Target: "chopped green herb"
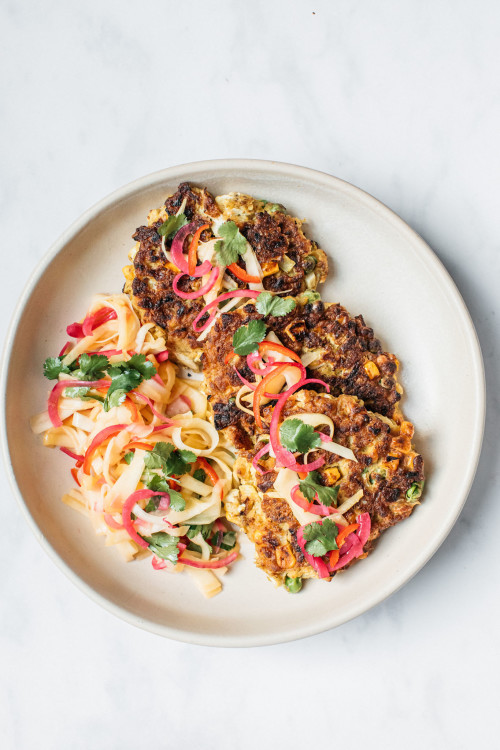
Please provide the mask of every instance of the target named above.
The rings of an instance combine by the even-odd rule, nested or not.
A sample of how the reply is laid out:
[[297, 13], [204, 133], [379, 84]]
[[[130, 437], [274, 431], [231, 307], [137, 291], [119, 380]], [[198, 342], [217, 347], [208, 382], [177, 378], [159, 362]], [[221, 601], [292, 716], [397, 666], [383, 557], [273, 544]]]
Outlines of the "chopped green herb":
[[265, 207], [265, 211], [269, 213], [274, 213], [280, 211], [280, 212], [284, 212], [287, 210], [280, 204], [274, 203], [272, 204], [267, 204]]
[[223, 267], [228, 266], [237, 261], [239, 256], [244, 254], [247, 248], [247, 244], [246, 240], [239, 230], [234, 221], [227, 221], [220, 226], [218, 235], [222, 238], [215, 243], [215, 256], [217, 264]]
[[153, 364], [142, 354], [132, 355], [130, 360], [126, 362], [119, 362], [108, 368], [107, 372], [111, 379], [111, 383], [108, 389], [104, 403], [104, 410], [107, 411], [113, 406], [117, 406], [125, 400], [126, 393], [137, 387], [143, 380], [152, 378], [156, 373], [156, 369]]
[[129, 464], [131, 463], [134, 457], [134, 453], [133, 451], [129, 451], [129, 452], [125, 454], [123, 458], [126, 463]]
[[148, 488], [156, 492], [164, 492], [168, 494], [170, 499], [170, 508], [175, 511], [180, 511], [184, 510], [186, 504], [184, 498], [178, 491], [171, 489], [168, 483], [168, 480], [163, 477], [159, 474], [152, 474], [150, 478], [146, 483]]
[[313, 522], [306, 525], [303, 530], [303, 535], [306, 542], [305, 549], [308, 554], [317, 557], [322, 557], [328, 552], [332, 550], [338, 549], [336, 538], [338, 534], [338, 527], [334, 522], [327, 518], [321, 523]]
[[168, 240], [175, 235], [181, 227], [187, 224], [187, 218], [184, 213], [177, 215], [169, 216], [166, 220], [157, 230], [158, 234], [165, 236]]
[[86, 397], [88, 398], [87, 394], [88, 394], [91, 388], [83, 387], [69, 387], [64, 389], [64, 393], [65, 397], [70, 398], [78, 398], [83, 399]]
[[178, 537], [172, 536], [165, 532], [157, 532], [149, 536], [145, 536], [143, 537], [148, 544], [152, 552], [159, 557], [163, 559], [168, 560], [173, 563], [177, 562], [179, 550], [178, 549]]
[[313, 303], [321, 299], [321, 296], [319, 292], [310, 290], [306, 290], [301, 293], [300, 297], [301, 301], [305, 301], [305, 303]]
[[205, 524], [191, 525], [188, 530], [187, 533], [188, 538], [192, 539], [199, 534], [200, 532], [205, 540], [209, 537], [212, 531], [213, 527], [213, 523], [208, 523], [210, 524]]
[[145, 512], [149, 513], [153, 512], [158, 509], [158, 507], [160, 499], [158, 496], [152, 496], [148, 501], [144, 509]]
[[68, 366], [62, 364], [62, 358], [58, 357], [50, 357], [45, 360], [43, 367], [43, 373], [46, 378], [51, 379], [57, 379], [61, 373], [65, 374], [69, 374], [70, 370]]
[[297, 593], [301, 590], [302, 586], [302, 579], [299, 577], [292, 578], [294, 577], [285, 576], [285, 585], [287, 589], [290, 593]]
[[320, 484], [320, 474], [316, 471], [311, 471], [305, 479], [299, 481], [299, 487], [301, 492], [311, 503], [317, 495], [319, 502], [326, 506], [330, 507], [332, 504], [336, 507], [339, 489], [339, 485], [328, 487]]
[[411, 503], [416, 503], [421, 496], [423, 487], [421, 483], [415, 481], [406, 492], [406, 499]]
[[296, 307], [296, 303], [294, 299], [289, 297], [285, 298], [279, 297], [274, 295], [269, 292], [263, 292], [256, 298], [256, 308], [259, 313], [263, 315], [283, 316], [292, 311]]
[[72, 374], [79, 380], [98, 380], [104, 377], [106, 371], [109, 366], [109, 359], [104, 355], [94, 354], [96, 355], [90, 355], [83, 353], [79, 358], [78, 365], [78, 369], [74, 370]]
[[280, 439], [283, 446], [288, 450], [292, 452], [298, 451], [301, 453], [305, 453], [310, 450], [318, 447], [321, 443], [321, 437], [316, 433], [311, 425], [306, 424], [299, 419], [288, 419], [281, 424], [280, 433]]
[[236, 543], [236, 531], [228, 531], [223, 534], [222, 540], [220, 544], [220, 547], [225, 550], [229, 550], [233, 549]]
[[239, 327], [233, 336], [233, 347], [236, 354], [244, 356], [258, 350], [258, 345], [264, 338], [266, 334], [266, 324], [261, 320], [251, 320], [248, 325], [244, 325]]
[[205, 482], [206, 478], [206, 473], [203, 469], [199, 468], [195, 470], [193, 474], [193, 478], [194, 478], [201, 482]]

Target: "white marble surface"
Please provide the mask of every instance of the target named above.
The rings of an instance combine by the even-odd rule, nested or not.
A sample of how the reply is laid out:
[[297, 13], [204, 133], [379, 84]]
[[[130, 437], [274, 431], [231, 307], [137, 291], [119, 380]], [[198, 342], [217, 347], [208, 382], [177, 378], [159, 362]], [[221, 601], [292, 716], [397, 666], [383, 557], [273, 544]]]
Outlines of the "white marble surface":
[[49, 245], [82, 211], [116, 187], [146, 173], [177, 163], [219, 157], [254, 157], [293, 162], [326, 171], [359, 185], [394, 209], [430, 243], [453, 276], [471, 312], [483, 347], [489, 393], [485, 444], [476, 479], [462, 517], [442, 547], [415, 580], [374, 610], [334, 631], [300, 642], [262, 649], [228, 651], [177, 644], [134, 629], [94, 605], [61, 574], [38, 545], [21, 516], [2, 470], [0, 727], [3, 748], [61, 749], [160, 747], [245, 748], [365, 745], [386, 749], [494, 747], [498, 721], [499, 627], [498, 487], [500, 180], [500, 8], [494, 0], [422, 2], [354, 0], [255, 0], [249, 3], [153, 0], [132, 4], [109, 0], [33, 2], [6, 0], [0, 5], [2, 289], [0, 327], [4, 336], [14, 305], [32, 269]]

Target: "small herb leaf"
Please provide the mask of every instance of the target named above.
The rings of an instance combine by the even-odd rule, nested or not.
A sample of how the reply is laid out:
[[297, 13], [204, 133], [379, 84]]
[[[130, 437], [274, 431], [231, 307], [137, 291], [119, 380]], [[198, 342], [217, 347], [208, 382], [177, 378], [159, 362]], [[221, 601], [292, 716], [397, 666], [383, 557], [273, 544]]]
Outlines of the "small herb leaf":
[[310, 450], [318, 447], [321, 443], [321, 437], [316, 433], [311, 425], [306, 424], [299, 419], [288, 419], [281, 424], [280, 433], [281, 444], [288, 450], [292, 452], [298, 451], [301, 453], [305, 453]]
[[248, 325], [244, 325], [239, 327], [233, 336], [233, 347], [236, 354], [244, 356], [257, 350], [259, 344], [264, 338], [266, 334], [266, 324], [261, 320], [251, 320]]
[[263, 315], [284, 316], [293, 310], [296, 306], [296, 302], [291, 298], [282, 298], [274, 295], [269, 292], [263, 292], [256, 298], [256, 308], [259, 313]]

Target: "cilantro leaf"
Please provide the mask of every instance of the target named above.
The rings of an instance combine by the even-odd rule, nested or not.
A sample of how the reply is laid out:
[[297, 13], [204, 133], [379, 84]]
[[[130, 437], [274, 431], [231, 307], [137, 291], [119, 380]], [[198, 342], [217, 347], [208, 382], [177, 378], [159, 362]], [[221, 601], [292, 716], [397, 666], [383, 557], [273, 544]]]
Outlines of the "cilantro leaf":
[[168, 476], [174, 475], [181, 476], [189, 472], [191, 468], [191, 463], [197, 460], [195, 454], [187, 450], [176, 450], [172, 444], [160, 442], [155, 445], [152, 451], [145, 456], [145, 464], [146, 468], [151, 470], [160, 469]]
[[83, 387], [69, 387], [64, 389], [64, 393], [65, 397], [72, 398], [82, 398], [86, 396], [89, 392], [91, 388]]
[[173, 563], [177, 562], [179, 552], [178, 547], [178, 537], [172, 536], [165, 532], [157, 532], [149, 536], [145, 536], [143, 537], [148, 544], [152, 552], [157, 556], [163, 559], [168, 560]]
[[166, 220], [157, 230], [158, 234], [165, 236], [168, 240], [175, 235], [179, 229], [187, 223], [187, 218], [184, 213], [177, 215], [169, 216]]
[[338, 534], [338, 527], [334, 522], [327, 518], [322, 523], [314, 522], [307, 524], [303, 529], [303, 536], [306, 541], [305, 549], [307, 553], [315, 557], [322, 557], [328, 552], [332, 550], [338, 549], [336, 538]]
[[301, 492], [311, 503], [317, 495], [319, 502], [326, 506], [336, 505], [339, 489], [339, 485], [327, 487], [319, 483], [320, 475], [317, 471], [311, 471], [305, 479], [299, 481], [299, 487]]
[[225, 550], [229, 550], [233, 549], [236, 543], [236, 531], [228, 531], [223, 534], [222, 540], [220, 544], [220, 547]]
[[199, 468], [195, 470], [193, 474], [193, 478], [194, 478], [201, 482], [205, 482], [206, 477], [206, 473], [203, 469]]
[[148, 501], [144, 509], [145, 512], [150, 513], [158, 509], [159, 501], [160, 498], [156, 496], [152, 496]]
[[125, 454], [123, 458], [126, 463], [129, 464], [131, 463], [134, 457], [134, 453], [133, 451], [129, 451], [129, 452]]
[[79, 367], [73, 373], [74, 376], [81, 380], [100, 380], [104, 375], [106, 370], [109, 366], [109, 359], [104, 355], [90, 355], [83, 353], [79, 358]]
[[316, 433], [311, 425], [306, 424], [299, 419], [288, 419], [281, 424], [280, 433], [281, 444], [288, 450], [292, 452], [298, 451], [305, 454], [308, 450], [319, 447], [321, 443], [321, 437]]
[[[104, 403], [104, 411], [108, 412], [110, 408], [117, 405], [123, 401], [125, 394], [138, 386], [143, 380], [142, 375], [136, 370], [124, 370], [117, 374], [112, 374], [111, 384], [109, 386]], [[119, 395], [112, 398], [112, 393], [119, 391]], [[116, 368], [110, 368], [109, 374], [116, 370]]]
[[266, 334], [266, 324], [261, 320], [251, 320], [248, 325], [240, 326], [234, 334], [232, 342], [235, 353], [239, 355], [246, 355], [257, 350], [259, 344], [264, 338]]
[[104, 403], [104, 410], [108, 412], [111, 407], [116, 406], [123, 402], [125, 394], [137, 387], [143, 380], [152, 378], [156, 374], [156, 370], [153, 364], [143, 355], [132, 355], [131, 360], [119, 362], [110, 367], [108, 362], [107, 372], [111, 379], [111, 383], [108, 389]]
[[185, 500], [181, 494], [175, 490], [169, 489], [168, 492], [170, 500], [170, 508], [175, 511], [183, 511], [186, 506]]
[[157, 492], [163, 492], [168, 494], [170, 499], [170, 508], [175, 511], [181, 511], [185, 509], [185, 500], [179, 492], [171, 489], [168, 483], [168, 480], [159, 474], [153, 474], [147, 483], [147, 488]]
[[51, 379], [58, 379], [60, 373], [66, 374], [70, 374], [70, 370], [68, 366], [63, 364], [62, 358], [58, 357], [50, 357], [45, 360], [43, 367], [43, 373], [46, 378]]
[[125, 363], [127, 368], [131, 368], [137, 370], [142, 376], [145, 380], [152, 378], [156, 373], [156, 369], [153, 363], [149, 360], [142, 354], [135, 354]]
[[193, 539], [200, 531], [202, 535], [205, 540], [210, 536], [213, 526], [213, 522], [208, 524], [203, 524], [191, 525], [187, 531], [187, 535], [189, 539]]
[[296, 307], [296, 302], [291, 298], [283, 298], [276, 296], [269, 292], [263, 292], [256, 298], [256, 308], [259, 313], [263, 315], [281, 316], [285, 315], [291, 311]]
[[223, 267], [228, 266], [237, 261], [239, 256], [244, 254], [247, 248], [247, 244], [246, 240], [239, 230], [234, 221], [227, 221], [220, 226], [218, 235], [222, 238], [215, 243], [215, 256], [217, 264]]

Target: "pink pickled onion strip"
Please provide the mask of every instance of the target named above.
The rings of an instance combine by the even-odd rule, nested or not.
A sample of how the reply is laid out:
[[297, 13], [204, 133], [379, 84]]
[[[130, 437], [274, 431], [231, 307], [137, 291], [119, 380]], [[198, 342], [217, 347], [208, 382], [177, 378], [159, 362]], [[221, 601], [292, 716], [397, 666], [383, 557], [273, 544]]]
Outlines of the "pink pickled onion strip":
[[163, 387], [165, 386], [165, 384], [158, 373], [157, 373], [153, 376], [152, 380], [156, 381], [157, 383]]
[[64, 453], [74, 460], [78, 462], [83, 462], [85, 456], [76, 454], [67, 448], [66, 447], [60, 446], [60, 451]]
[[[270, 357], [266, 364], [264, 363], [259, 352], [253, 352], [247, 355], [247, 364], [250, 370], [255, 374], [265, 375], [269, 373], [272, 369], [272, 365], [278, 364], [274, 358]], [[264, 368], [257, 367], [255, 363], [259, 361], [266, 366], [262, 367]]]
[[[193, 322], [193, 330], [197, 333], [201, 333], [208, 326], [215, 316], [217, 312], [217, 308], [218, 304], [228, 299], [239, 297], [256, 298], [260, 293], [259, 291], [245, 290], [240, 289], [227, 292], [220, 295], [214, 300], [207, 304], [196, 317]], [[214, 308], [210, 314], [208, 319], [202, 326], [198, 326], [198, 323], [205, 314], [213, 308]]]
[[347, 552], [340, 555], [339, 559], [336, 564], [329, 569], [333, 572], [340, 569], [346, 565], [354, 559], [360, 556], [363, 552], [363, 548], [358, 539], [355, 533], [351, 533], [348, 538], [354, 537], [354, 540]]
[[[285, 363], [277, 361], [269, 364], [269, 367], [265, 369], [271, 371], [273, 368], [281, 365], [286, 364], [291, 367], [295, 367], [300, 368], [301, 372], [301, 378], [305, 378], [305, 374], [306, 372], [305, 368], [302, 364], [294, 362]], [[241, 381], [254, 392], [257, 387], [258, 383], [253, 383], [245, 379], [238, 370], [235, 365], [233, 368]], [[281, 394], [275, 394], [266, 392], [262, 395], [267, 398], [278, 399]], [[262, 370], [260, 374], [264, 373]]]
[[301, 465], [297, 463], [293, 454], [283, 447], [280, 442], [279, 435], [279, 423], [282, 409], [286, 401], [290, 395], [303, 386], [316, 383], [325, 386], [328, 393], [330, 389], [329, 385], [323, 381], [318, 379], [307, 379], [301, 378], [297, 383], [281, 394], [273, 410], [270, 426], [270, 441], [277, 460], [282, 465], [294, 471], [307, 472], [315, 470], [324, 464], [325, 460], [321, 457], [309, 464], [305, 464]]
[[162, 362], [167, 361], [169, 357], [169, 353], [168, 350], [163, 350], [155, 355], [157, 361], [161, 363]]
[[135, 504], [141, 500], [154, 496], [163, 496], [167, 493], [157, 492], [147, 489], [144, 489], [133, 492], [127, 499], [123, 505], [122, 512], [122, 519], [124, 528], [132, 539], [140, 546], [148, 550], [149, 546], [148, 544], [136, 531], [131, 516], [132, 510]]
[[255, 455], [252, 460], [252, 466], [258, 473], [262, 474], [269, 473], [264, 471], [258, 466], [258, 462], [261, 457], [267, 453], [269, 454], [270, 446], [267, 442]]
[[186, 396], [182, 394], [178, 397], [190, 408], [188, 409], [192, 409], [192, 404], [191, 399], [190, 399]]
[[213, 267], [210, 273], [207, 283], [198, 290], [193, 292], [186, 292], [179, 290], [178, 285], [179, 282], [182, 277], [188, 274], [179, 274], [174, 277], [173, 282], [173, 289], [176, 294], [183, 299], [196, 299], [208, 293], [214, 286], [218, 278], [220, 271], [220, 267]]
[[227, 530], [224, 524], [220, 519], [216, 519], [213, 523], [213, 528], [217, 530], [220, 530], [224, 532]]
[[104, 379], [95, 381], [61, 380], [54, 386], [49, 396], [47, 406], [49, 417], [53, 426], [56, 427], [61, 427], [63, 423], [59, 415], [58, 408], [58, 403], [63, 390], [70, 387], [85, 387], [94, 388], [100, 386], [108, 386], [111, 381]]
[[157, 410], [154, 405], [151, 399], [138, 391], [135, 390], [131, 392], [137, 397], [148, 405], [152, 412], [154, 416], [156, 416], [163, 424], [168, 425], [173, 425], [173, 422], [166, 417]]
[[192, 567], [198, 568], [215, 569], [227, 566], [236, 560], [239, 553], [236, 550], [224, 558], [217, 560], [210, 560], [206, 561], [188, 558], [181, 556], [178, 558], [178, 562]]
[[115, 520], [112, 515], [108, 513], [104, 513], [104, 519], [109, 528], [111, 528], [117, 530], [121, 530], [124, 528], [122, 524], [120, 524], [116, 521]]
[[364, 513], [357, 516], [357, 522], [359, 523], [359, 527], [356, 532], [358, 536], [361, 546], [364, 547], [369, 537], [370, 532], [371, 528], [371, 519], [369, 513]]
[[67, 334], [73, 338], [83, 338], [90, 335], [93, 330], [109, 320], [117, 318], [117, 314], [113, 308], [108, 307], [101, 308], [93, 314], [86, 317], [82, 323], [76, 323], [70, 324], [67, 328]]
[[333, 442], [333, 439], [327, 434], [319, 432], [320, 433], [317, 433], [321, 438], [323, 442]]
[[160, 570], [164, 569], [169, 566], [166, 560], [162, 560], [154, 555], [153, 554], [152, 561], [152, 567], [156, 570]]
[[[180, 228], [173, 239], [171, 247], [171, 252], [173, 263], [185, 274], [189, 275], [188, 259], [184, 252], [184, 243], [188, 235], [195, 232], [198, 228], [197, 222], [192, 222]], [[210, 272], [212, 265], [208, 260], [196, 268], [193, 278], [198, 278]]]
[[[159, 502], [159, 506], [158, 504], [159, 509], [163, 510], [167, 510], [170, 506], [170, 497], [162, 497]], [[171, 523], [169, 525], [172, 527]]]
[[299, 546], [307, 562], [317, 571], [319, 578], [325, 578], [329, 577], [329, 572], [328, 567], [324, 561], [320, 557], [315, 557], [307, 553], [305, 548], [306, 542], [303, 535], [303, 525], [297, 531], [296, 535]]

